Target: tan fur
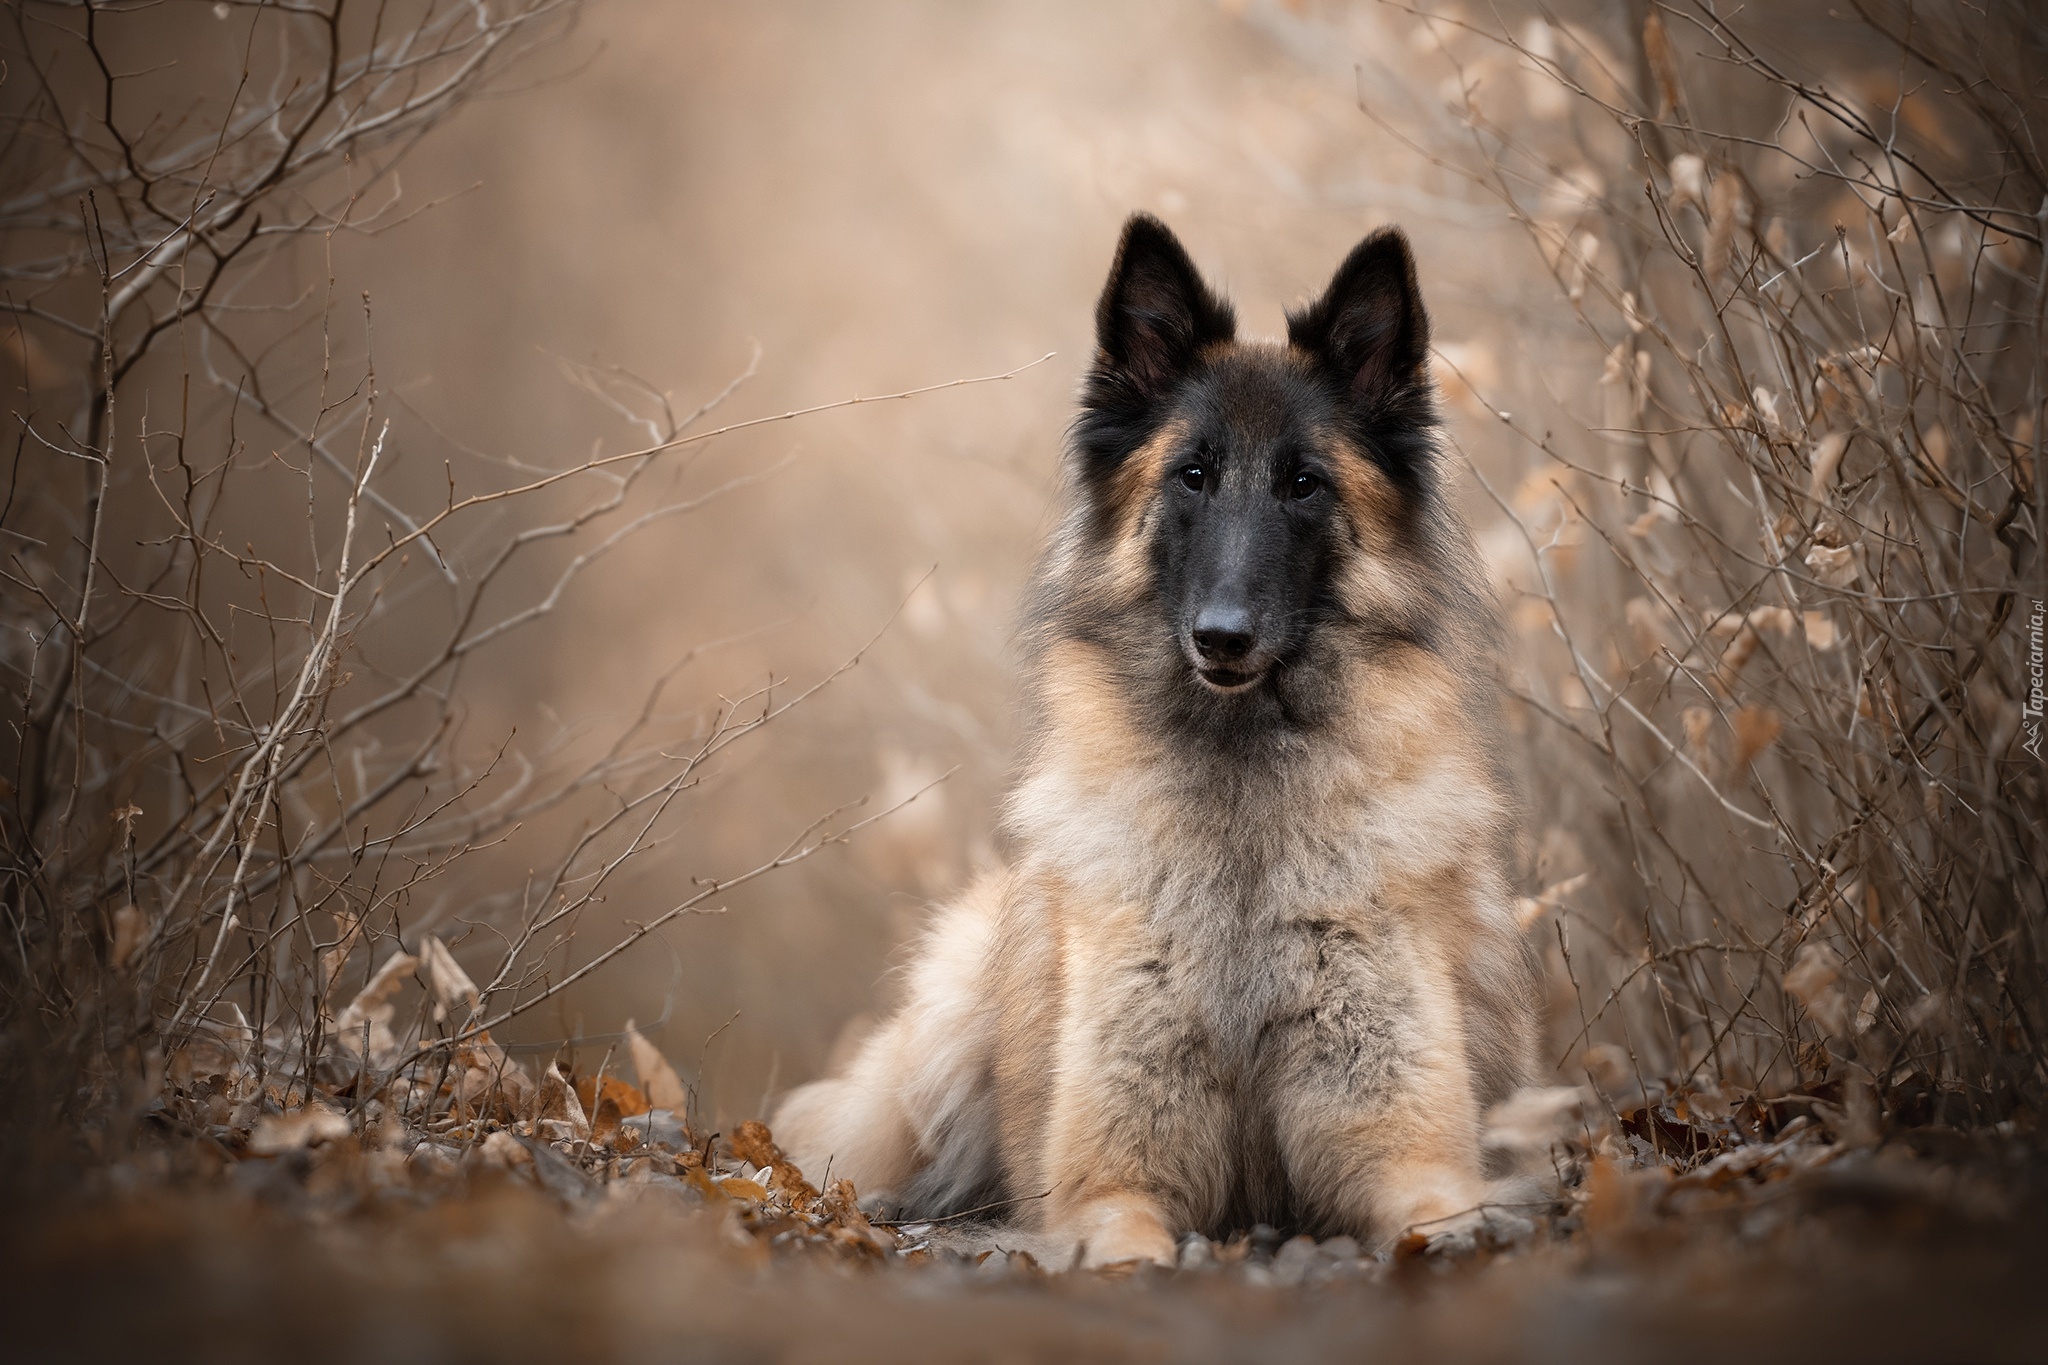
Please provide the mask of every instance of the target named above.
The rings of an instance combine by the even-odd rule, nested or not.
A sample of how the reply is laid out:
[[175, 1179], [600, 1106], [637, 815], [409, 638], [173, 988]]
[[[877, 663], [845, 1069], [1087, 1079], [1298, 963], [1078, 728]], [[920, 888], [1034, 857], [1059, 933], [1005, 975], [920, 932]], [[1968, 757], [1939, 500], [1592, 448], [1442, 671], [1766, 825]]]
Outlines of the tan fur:
[[1146, 545], [1149, 519], [1157, 513], [1154, 492], [1167, 476], [1168, 465], [1184, 434], [1180, 423], [1168, 422], [1142, 447], [1134, 452], [1119, 471], [1111, 498], [1111, 510], [1117, 522], [1104, 576], [1105, 596], [1127, 601], [1143, 594], [1147, 587]]

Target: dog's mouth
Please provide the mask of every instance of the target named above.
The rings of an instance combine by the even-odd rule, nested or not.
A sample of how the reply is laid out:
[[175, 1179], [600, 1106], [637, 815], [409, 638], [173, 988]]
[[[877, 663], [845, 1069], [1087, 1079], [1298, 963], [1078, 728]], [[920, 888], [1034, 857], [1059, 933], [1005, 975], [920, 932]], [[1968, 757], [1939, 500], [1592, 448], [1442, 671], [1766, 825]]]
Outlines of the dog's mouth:
[[1221, 694], [1233, 694], [1249, 690], [1263, 680], [1269, 670], [1265, 666], [1243, 670], [1219, 667], [1198, 667], [1195, 671], [1202, 684], [1212, 691]]

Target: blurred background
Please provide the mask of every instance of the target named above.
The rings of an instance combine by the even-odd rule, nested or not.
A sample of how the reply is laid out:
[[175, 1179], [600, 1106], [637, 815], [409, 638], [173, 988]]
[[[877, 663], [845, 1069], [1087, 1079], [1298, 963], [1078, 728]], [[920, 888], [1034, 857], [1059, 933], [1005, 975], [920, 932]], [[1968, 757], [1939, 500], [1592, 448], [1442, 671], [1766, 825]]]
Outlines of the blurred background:
[[[630, 712], [656, 672], [695, 645], [757, 631], [698, 660], [679, 692], [697, 704], [778, 678], [814, 681], [882, 631], [860, 666], [723, 760], [668, 844], [632, 865], [580, 931], [591, 938], [669, 905], [686, 879], [750, 868], [819, 815], [854, 799], [890, 804], [951, 773], [913, 804], [822, 855], [733, 893], [723, 916], [687, 919], [574, 993], [559, 1016], [525, 1024], [532, 1037], [589, 1035], [665, 1015], [658, 1040], [686, 1071], [702, 1054], [707, 1102], [751, 1114], [768, 1091], [815, 1075], [842, 1027], [889, 1002], [889, 973], [935, 899], [999, 854], [991, 837], [1013, 737], [1009, 646], [1018, 597], [1054, 503], [1062, 442], [1092, 345], [1092, 310], [1123, 217], [1142, 208], [1169, 221], [1253, 334], [1272, 334], [1371, 228], [1399, 222], [1414, 238], [1441, 342], [1468, 350], [1483, 375], [1547, 347], [1515, 302], [1537, 259], [1505, 216], [1374, 125], [1358, 102], [1413, 120], [1425, 96], [1409, 73], [1430, 41], [1378, 6], [991, 4], [612, 5], [591, 6], [576, 31], [523, 74], [532, 91], [467, 111], [416, 154], [404, 174], [414, 201], [471, 188], [385, 237], [335, 241], [338, 277], [376, 300], [377, 371], [402, 398], [398, 471], [431, 499], [445, 434], [543, 466], [629, 445], [635, 435], [565, 376], [559, 359], [629, 369], [691, 409], [759, 357], [758, 372], [713, 419], [728, 420], [1041, 364], [1008, 381], [820, 415], [722, 438], [695, 456], [689, 488], [774, 465], [780, 472], [689, 517], [651, 528], [577, 587], [561, 618], [478, 678], [479, 736], [542, 711], [579, 720]], [[1454, 406], [1462, 438], [1491, 456], [1491, 428]]]

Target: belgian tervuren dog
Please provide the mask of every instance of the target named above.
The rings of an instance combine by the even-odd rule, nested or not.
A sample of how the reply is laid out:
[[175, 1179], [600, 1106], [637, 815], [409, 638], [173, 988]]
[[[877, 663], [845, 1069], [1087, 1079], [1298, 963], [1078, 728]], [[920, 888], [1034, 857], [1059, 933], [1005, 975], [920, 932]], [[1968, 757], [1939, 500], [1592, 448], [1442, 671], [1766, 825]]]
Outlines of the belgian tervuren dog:
[[940, 913], [907, 972], [908, 1000], [838, 1075], [797, 1089], [774, 1120], [777, 1138], [814, 1179], [827, 1169], [921, 1218], [1017, 1199], [1014, 1216], [1077, 1248], [1085, 1264], [1174, 1259], [1178, 1236], [1268, 1223], [1386, 1241], [1465, 1216], [1486, 1197], [1481, 1114], [1526, 1079], [1535, 1039], [1535, 984], [1506, 881], [1511, 815], [1492, 740], [1497, 709], [1491, 604], [1445, 490], [1428, 363], [1428, 325], [1408, 244], [1397, 230], [1376, 231], [1351, 251], [1320, 298], [1289, 317], [1286, 343], [1237, 340], [1233, 309], [1206, 286], [1172, 232], [1143, 214], [1129, 219], [1097, 311], [1098, 349], [1069, 452], [1069, 507], [1040, 564], [1025, 630], [1029, 737], [1006, 815], [1012, 859]]

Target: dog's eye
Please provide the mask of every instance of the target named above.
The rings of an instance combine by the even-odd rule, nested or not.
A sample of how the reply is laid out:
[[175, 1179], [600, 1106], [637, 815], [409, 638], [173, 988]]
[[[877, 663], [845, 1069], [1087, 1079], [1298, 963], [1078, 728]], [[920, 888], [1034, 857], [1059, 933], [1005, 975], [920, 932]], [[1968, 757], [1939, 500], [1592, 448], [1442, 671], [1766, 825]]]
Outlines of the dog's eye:
[[1313, 496], [1322, 486], [1322, 481], [1314, 474], [1301, 472], [1294, 477], [1290, 485], [1290, 496], [1295, 500], [1304, 500]]
[[1205, 487], [1206, 472], [1202, 464], [1192, 463], [1181, 468], [1177, 473], [1182, 484], [1192, 491], [1199, 492]]

